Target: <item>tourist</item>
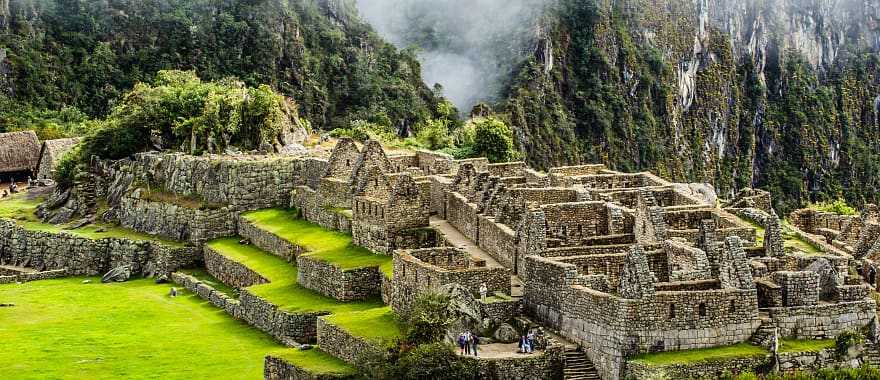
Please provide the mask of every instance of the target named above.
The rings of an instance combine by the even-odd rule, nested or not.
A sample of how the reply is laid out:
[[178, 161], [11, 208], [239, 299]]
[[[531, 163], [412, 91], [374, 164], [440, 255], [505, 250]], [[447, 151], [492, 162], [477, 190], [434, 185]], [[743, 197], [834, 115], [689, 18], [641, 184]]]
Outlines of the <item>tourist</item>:
[[520, 349], [520, 353], [527, 353], [529, 349], [528, 347], [528, 343], [526, 335], [522, 335], [520, 341], [520, 346], [519, 344]]
[[176, 287], [172, 287], [170, 291], [170, 297], [176, 297], [178, 293]]
[[479, 339], [478, 335], [475, 333], [471, 335], [472, 339], [472, 349], [474, 357], [478, 356], [478, 349]]
[[458, 338], [458, 342], [460, 349], [460, 355], [464, 355], [465, 353], [465, 345], [467, 344], [465, 334], [464, 332], [461, 332]]
[[488, 289], [485, 283], [482, 283], [479, 288], [479, 292], [481, 297], [481, 301], [485, 304], [486, 300]]
[[529, 332], [526, 339], [527, 339], [528, 352], [533, 353], [535, 342], [535, 335], [533, 331], [529, 331]]
[[472, 338], [470, 332], [465, 332], [465, 353], [466, 355], [470, 355], [472, 340]]

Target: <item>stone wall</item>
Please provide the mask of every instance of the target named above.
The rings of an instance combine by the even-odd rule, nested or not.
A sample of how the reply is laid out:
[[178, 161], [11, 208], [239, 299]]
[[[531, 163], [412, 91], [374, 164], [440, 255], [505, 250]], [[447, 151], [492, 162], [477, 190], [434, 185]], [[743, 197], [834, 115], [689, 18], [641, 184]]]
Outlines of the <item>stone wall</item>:
[[781, 336], [799, 339], [820, 339], [833, 338], [842, 332], [848, 330], [856, 330], [866, 326], [876, 317], [875, 303], [872, 299], [858, 301], [834, 303], [805, 306], [768, 308], [769, 317], [778, 328]]
[[197, 295], [201, 298], [209, 302], [216, 307], [222, 309], [235, 318], [240, 318], [240, 304], [237, 300], [225, 293], [215, 289], [213, 287], [190, 275], [178, 272], [174, 272], [171, 276], [172, 281]]
[[495, 223], [494, 219], [483, 216], [478, 217], [479, 238], [478, 245], [493, 257], [503, 266], [509, 268], [516, 268], [517, 254], [517, 249], [516, 232], [506, 225]]
[[210, 275], [229, 286], [240, 289], [255, 285], [268, 283], [269, 281], [254, 271], [242, 264], [227, 258], [214, 250], [208, 246], [204, 246], [204, 261], [206, 270]]
[[330, 263], [315, 259], [307, 255], [297, 256], [298, 276], [298, 283], [302, 286], [329, 297], [342, 301], [362, 300], [381, 295], [382, 275], [377, 267], [342, 270]]
[[819, 273], [804, 271], [795, 272], [789, 271], [780, 271], [772, 274], [773, 281], [780, 286], [782, 301], [784, 306], [804, 306], [817, 304], [819, 299]]
[[[737, 374], [749, 372], [761, 375], [773, 372], [774, 362], [772, 355], [760, 355], [757, 356], [707, 361], [699, 361], [687, 364], [651, 365], [636, 361], [628, 361], [626, 365], [626, 378], [631, 379], [673, 380], [678, 379], [716, 379], [728, 374]], [[822, 368], [849, 367], [853, 364], [848, 358], [840, 358], [832, 348], [813, 352], [799, 352], [779, 353], [778, 358], [778, 369], [784, 372], [813, 372]]]
[[124, 265], [131, 265], [133, 275], [167, 275], [180, 268], [193, 266], [202, 260], [201, 251], [190, 247], [169, 247], [156, 242], [140, 241], [116, 238], [107, 238], [95, 240], [64, 233], [56, 233], [28, 230], [18, 225], [13, 220], [0, 220], [0, 263], [45, 270], [66, 269], [69, 276], [88, 276], [101, 275], [113, 268]]
[[239, 299], [240, 305], [240, 318], [252, 326], [270, 334], [284, 344], [290, 346], [296, 346], [296, 343], [314, 343], [317, 336], [316, 327], [318, 317], [327, 313], [292, 313], [281, 310], [274, 304], [254, 294], [247, 289], [242, 289]]
[[457, 193], [447, 193], [446, 198], [446, 220], [466, 237], [473, 241], [479, 241], [479, 225], [478, 212], [475, 206], [469, 203], [465, 197]]
[[53, 270], [33, 272], [23, 272], [16, 274], [12, 274], [0, 275], [0, 284], [21, 283], [43, 280], [61, 278], [67, 276], [67, 271], [64, 269], [56, 269], [58, 270]]
[[154, 184], [170, 192], [184, 196], [197, 195], [209, 203], [227, 205], [233, 210], [239, 211], [259, 209], [287, 205], [288, 196], [293, 187], [304, 182], [300, 158], [279, 156], [194, 156], [183, 154], [153, 153], [138, 154], [131, 164], [131, 171], [137, 181]]
[[318, 337], [318, 341], [323, 351], [356, 366], [363, 366], [366, 360], [384, 354], [385, 350], [378, 344], [352, 335], [345, 330], [329, 322], [323, 318], [318, 318], [317, 325]]
[[264, 363], [264, 380], [320, 380], [343, 379], [354, 379], [359, 377], [357, 376], [332, 375], [326, 374], [314, 374], [293, 364], [281, 358], [270, 355], [266, 355]]
[[123, 197], [119, 206], [117, 216], [120, 223], [123, 227], [152, 235], [161, 236], [180, 241], [185, 241], [195, 244], [200, 244], [215, 238], [234, 235], [236, 230], [234, 217], [228, 207], [222, 207], [214, 209], [195, 209], [169, 203], [151, 201], [140, 198], [140, 191], [136, 190], [129, 196]]
[[537, 379], [559, 379], [563, 378], [563, 349], [561, 345], [554, 345], [549, 347], [539, 355], [523, 357], [485, 359], [487, 358], [470, 358], [466, 359], [476, 361], [479, 369], [479, 378], [483, 379], [504, 380]]
[[294, 258], [306, 251], [303, 248], [295, 245], [280, 237], [272, 233], [259, 228], [253, 225], [243, 217], [239, 217], [237, 225], [238, 227], [238, 235], [249, 240], [251, 244], [265, 251], [293, 262]]
[[453, 248], [433, 248], [427, 249], [398, 251], [394, 253], [393, 286], [391, 306], [399, 313], [408, 310], [418, 295], [448, 284], [459, 284], [471, 291], [472, 295], [477, 296], [481, 284], [486, 284], [490, 294], [496, 292], [510, 293], [510, 271], [504, 268], [472, 267], [466, 252]]

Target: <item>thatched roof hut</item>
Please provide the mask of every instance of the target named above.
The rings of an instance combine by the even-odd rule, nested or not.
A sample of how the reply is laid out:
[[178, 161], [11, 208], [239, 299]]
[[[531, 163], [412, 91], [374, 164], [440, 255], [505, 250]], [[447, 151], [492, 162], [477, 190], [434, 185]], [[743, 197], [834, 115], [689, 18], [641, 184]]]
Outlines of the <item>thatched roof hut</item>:
[[52, 178], [54, 170], [63, 156], [82, 140], [79, 138], [67, 138], [65, 139], [60, 139], [44, 141], [39, 156], [39, 162], [36, 179], [47, 179]]
[[39, 140], [36, 134], [32, 131], [23, 131], [19, 132], [0, 133], [0, 173], [11, 173], [29, 171], [33, 170], [37, 166], [39, 158], [40, 146]]

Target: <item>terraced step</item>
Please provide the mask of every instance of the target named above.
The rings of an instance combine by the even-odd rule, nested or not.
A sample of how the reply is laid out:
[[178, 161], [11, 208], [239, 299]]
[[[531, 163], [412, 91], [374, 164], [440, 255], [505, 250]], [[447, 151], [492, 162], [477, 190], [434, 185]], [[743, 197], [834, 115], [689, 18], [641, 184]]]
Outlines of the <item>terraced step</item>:
[[239, 231], [255, 245], [276, 255], [291, 261], [295, 259], [301, 271], [298, 275], [299, 284], [327, 296], [344, 301], [364, 299], [381, 295], [383, 277], [390, 279], [393, 265], [391, 256], [375, 253], [353, 244], [351, 236], [337, 231], [332, 231], [313, 223], [300, 219], [297, 210], [281, 209], [268, 209], [241, 214], [239, 224]]
[[206, 266], [210, 275], [230, 286], [240, 289], [239, 306], [233, 315], [268, 333], [287, 344], [313, 342], [317, 337], [317, 317], [323, 315], [363, 311], [386, 307], [379, 298], [353, 302], [343, 302], [324, 296], [297, 284], [298, 271], [296, 266], [277, 256], [268, 253], [254, 246], [240, 244], [240, 237], [231, 237], [212, 241], [206, 244], [205, 251]]
[[344, 379], [355, 378], [358, 374], [357, 369], [345, 362], [323, 351], [318, 347], [307, 350], [292, 349], [273, 352], [266, 356], [264, 368], [264, 380], [309, 379]]

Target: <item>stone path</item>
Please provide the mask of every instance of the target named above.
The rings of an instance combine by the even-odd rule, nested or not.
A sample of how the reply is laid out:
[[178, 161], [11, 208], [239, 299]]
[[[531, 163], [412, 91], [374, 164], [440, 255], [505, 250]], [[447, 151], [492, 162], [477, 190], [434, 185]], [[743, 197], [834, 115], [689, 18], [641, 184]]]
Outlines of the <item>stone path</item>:
[[504, 267], [484, 250], [477, 246], [477, 244], [460, 232], [446, 220], [433, 215], [430, 220], [430, 225], [444, 235], [448, 241], [452, 243], [454, 246], [462, 248], [474, 258], [485, 260], [487, 267]]
[[[530, 354], [523, 354], [518, 352], [518, 343], [491, 343], [493, 344], [479, 345], [478, 348], [479, 358], [489, 359], [508, 358], [530, 358], [543, 355], [543, 350], [537, 350]], [[457, 345], [456, 347], [456, 353], [460, 356], [465, 356], [474, 357], [471, 355], [461, 355]]]

